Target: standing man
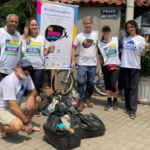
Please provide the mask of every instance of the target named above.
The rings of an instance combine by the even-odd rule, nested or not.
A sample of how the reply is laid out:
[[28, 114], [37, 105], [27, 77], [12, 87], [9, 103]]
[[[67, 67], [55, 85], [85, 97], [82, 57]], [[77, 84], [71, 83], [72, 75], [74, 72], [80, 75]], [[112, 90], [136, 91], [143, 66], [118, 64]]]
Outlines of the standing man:
[[[24, 131], [28, 133], [32, 131], [40, 131], [40, 129], [36, 127], [33, 127], [30, 122], [32, 118], [37, 111], [41, 103], [41, 99], [37, 94], [36, 90], [30, 76], [29, 75], [33, 68], [31, 64], [28, 60], [20, 60], [17, 65], [15, 71], [3, 79], [0, 83], [0, 139], [5, 138], [7, 137], [6, 132], [12, 133], [17, 132], [22, 129]], [[24, 92], [26, 88], [30, 93], [30, 95], [26, 102], [20, 101], [20, 99]]]
[[14, 68], [15, 68], [17, 64], [20, 59], [20, 36], [19, 32], [16, 31], [17, 28], [19, 23], [19, 17], [14, 14], [9, 14], [6, 19], [6, 26], [2, 28], [0, 28], [0, 81], [6, 76], [11, 73], [12, 73]]
[[[91, 108], [93, 107], [93, 105], [90, 101], [93, 89], [94, 82], [96, 70], [97, 63], [96, 54], [97, 50], [96, 48], [99, 42], [98, 38], [98, 34], [94, 33], [91, 29], [93, 25], [92, 17], [88, 16], [83, 19], [84, 32], [81, 33], [77, 35], [75, 40], [74, 42], [74, 46], [72, 50], [72, 68], [75, 69], [75, 64], [74, 60], [77, 47], [79, 46], [79, 65], [77, 79], [77, 91], [80, 95], [80, 100], [79, 105], [77, 108], [78, 111], [82, 111], [83, 109], [86, 105]], [[86, 79], [86, 75], [87, 77], [87, 81], [86, 90], [84, 91]]]

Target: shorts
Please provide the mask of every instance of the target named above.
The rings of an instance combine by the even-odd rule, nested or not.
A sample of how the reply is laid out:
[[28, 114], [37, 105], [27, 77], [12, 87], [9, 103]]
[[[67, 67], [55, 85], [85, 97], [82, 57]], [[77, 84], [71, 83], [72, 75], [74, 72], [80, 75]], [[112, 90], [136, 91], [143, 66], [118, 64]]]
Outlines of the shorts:
[[[16, 118], [16, 117], [9, 108], [7, 109], [3, 108], [1, 109], [0, 110], [0, 123], [2, 123], [4, 125], [9, 125], [12, 120]], [[22, 97], [19, 104], [18, 104], [25, 115], [26, 115], [27, 111], [27, 105], [25, 105], [27, 98], [26, 97]]]

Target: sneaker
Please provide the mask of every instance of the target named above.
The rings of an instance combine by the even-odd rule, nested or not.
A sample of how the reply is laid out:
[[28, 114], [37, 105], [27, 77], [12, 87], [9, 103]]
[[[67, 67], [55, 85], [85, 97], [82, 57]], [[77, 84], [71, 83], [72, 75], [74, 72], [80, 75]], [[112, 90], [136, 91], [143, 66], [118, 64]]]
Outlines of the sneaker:
[[118, 110], [118, 102], [117, 101], [113, 103], [113, 108], [114, 110]]
[[107, 106], [105, 107], [105, 111], [109, 111], [112, 107], [112, 103], [107, 103]]
[[131, 113], [130, 116], [131, 119], [135, 119], [136, 118], [136, 114]]
[[34, 116], [36, 117], [40, 117], [40, 112], [38, 110]]
[[80, 102], [77, 108], [78, 111], [80, 112], [84, 109], [83, 104], [83, 102]]
[[85, 101], [84, 99], [84, 103], [88, 106], [87, 107], [93, 108], [93, 105], [90, 101], [90, 99], [86, 99]]
[[128, 109], [124, 109], [124, 113], [130, 114], [130, 111]]

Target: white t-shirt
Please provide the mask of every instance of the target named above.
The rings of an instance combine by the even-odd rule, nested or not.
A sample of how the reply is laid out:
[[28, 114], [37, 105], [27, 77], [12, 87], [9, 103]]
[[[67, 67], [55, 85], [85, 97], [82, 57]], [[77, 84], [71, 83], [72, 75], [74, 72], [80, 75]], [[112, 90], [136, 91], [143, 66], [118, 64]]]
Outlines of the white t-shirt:
[[146, 44], [146, 43], [143, 37], [138, 35], [135, 37], [130, 37], [132, 36], [126, 37], [126, 35], [123, 39], [123, 50], [121, 60], [121, 67], [126, 68], [130, 68], [141, 69], [140, 63], [141, 59], [141, 57], [136, 54], [138, 54], [138, 50], [141, 46]]
[[21, 38], [21, 43], [22, 41], [21, 46], [22, 58], [25, 59], [26, 59], [31, 62], [32, 65], [34, 69], [44, 69], [44, 60], [45, 62], [44, 56], [45, 40], [44, 36], [40, 35], [35, 36], [37, 37], [32, 37], [31, 40], [31, 42], [26, 43], [26, 41], [25, 40]]
[[7, 31], [6, 27], [2, 27], [4, 28], [0, 28], [0, 48], [1, 52], [0, 57], [0, 71], [1, 73], [10, 74], [16, 66], [18, 62], [20, 59], [20, 36], [19, 32], [15, 31], [13, 35], [9, 34]]
[[30, 76], [28, 76], [28, 78], [23, 80], [19, 80], [16, 76], [14, 72], [4, 78], [0, 83], [0, 109], [3, 108], [9, 108], [9, 106], [7, 102], [7, 100], [16, 100], [18, 104], [19, 104], [21, 96], [22, 96], [25, 90], [25, 89], [30, 90], [34, 89], [34, 85]]
[[97, 65], [97, 61], [96, 52], [97, 54], [96, 46], [97, 46], [99, 42], [98, 38], [98, 34], [97, 34], [93, 32], [89, 33], [91, 34], [87, 34], [83, 32], [77, 35], [75, 40], [74, 43], [75, 46], [79, 46], [79, 63], [78, 63], [79, 65], [90, 66], [95, 66]]
[[98, 47], [103, 57], [104, 62], [104, 66], [111, 64], [113, 64], [119, 66], [120, 66], [121, 63], [119, 57], [119, 53], [118, 46], [119, 48], [118, 38], [116, 37], [112, 37], [111, 41], [107, 42], [100, 42], [102, 43], [98, 44]]

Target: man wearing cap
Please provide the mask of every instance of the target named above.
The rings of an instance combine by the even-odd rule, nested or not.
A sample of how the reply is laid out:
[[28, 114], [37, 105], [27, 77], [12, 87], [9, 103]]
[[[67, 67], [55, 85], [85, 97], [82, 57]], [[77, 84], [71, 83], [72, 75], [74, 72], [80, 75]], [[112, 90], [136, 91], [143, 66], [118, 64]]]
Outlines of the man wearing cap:
[[[75, 68], [75, 64], [74, 60], [77, 47], [79, 46], [79, 65], [77, 77], [77, 91], [80, 95], [80, 98], [79, 105], [77, 108], [78, 111], [82, 111], [84, 107], [88, 106], [88, 107], [92, 108], [93, 106], [93, 105], [90, 101], [93, 89], [94, 82], [96, 70], [97, 62], [96, 53], [97, 49], [96, 48], [99, 42], [98, 38], [98, 34], [93, 32], [92, 31], [93, 22], [91, 17], [89, 16], [88, 16], [83, 19], [84, 32], [81, 33], [76, 36], [76, 38], [74, 42], [74, 46], [72, 50], [72, 68], [76, 69]], [[84, 90], [85, 86], [85, 82], [87, 83], [85, 92]], [[86, 81], [86, 75], [87, 77], [87, 82]]]
[[[41, 103], [41, 99], [37, 94], [36, 90], [30, 76], [29, 75], [33, 68], [31, 64], [28, 60], [20, 60], [17, 65], [14, 72], [9, 75], [3, 79], [0, 83], [0, 138], [5, 138], [7, 137], [6, 132], [12, 133], [17, 132], [21, 129], [27, 133], [29, 133], [32, 131], [39, 131], [40, 129], [36, 127], [33, 127], [30, 122], [32, 118], [37, 111]], [[26, 101], [25, 103], [21, 102], [21, 97], [24, 92], [26, 88], [30, 93], [29, 97]]]
[[17, 28], [19, 23], [19, 17], [14, 14], [9, 14], [6, 19], [6, 26], [1, 28], [0, 29], [0, 81], [6, 76], [11, 73], [12, 73], [14, 68], [15, 68], [17, 64], [20, 59], [20, 36], [19, 32], [16, 31]]

